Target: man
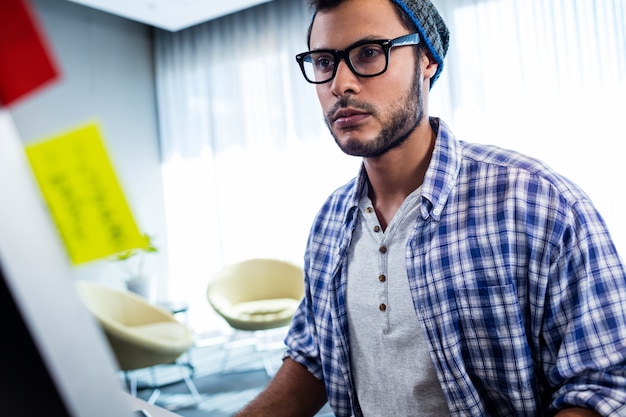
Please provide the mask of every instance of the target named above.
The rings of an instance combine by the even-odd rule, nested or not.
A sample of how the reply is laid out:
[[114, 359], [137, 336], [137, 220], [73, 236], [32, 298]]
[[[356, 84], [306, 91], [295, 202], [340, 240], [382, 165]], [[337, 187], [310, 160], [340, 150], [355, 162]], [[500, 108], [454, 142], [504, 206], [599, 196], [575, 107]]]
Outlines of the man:
[[626, 271], [600, 217], [583, 191], [539, 162], [514, 152], [457, 141], [443, 121], [428, 117], [428, 92], [439, 75], [448, 46], [448, 30], [434, 6], [427, 0], [333, 0], [312, 2], [315, 13], [309, 31], [309, 52], [297, 55], [305, 78], [314, 84], [329, 128], [341, 150], [364, 160], [359, 177], [332, 193], [314, 221], [305, 256], [305, 296], [286, 338], [287, 349], [283, 365], [267, 388], [238, 415], [243, 416], [313, 416], [327, 400], [337, 416], [626, 416]]

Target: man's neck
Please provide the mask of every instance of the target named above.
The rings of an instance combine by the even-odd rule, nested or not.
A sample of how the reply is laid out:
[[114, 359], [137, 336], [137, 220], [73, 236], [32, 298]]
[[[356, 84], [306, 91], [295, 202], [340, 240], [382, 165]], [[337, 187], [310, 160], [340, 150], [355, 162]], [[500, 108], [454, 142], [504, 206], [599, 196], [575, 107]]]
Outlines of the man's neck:
[[426, 118], [404, 143], [399, 147], [391, 150], [377, 158], [365, 158], [364, 163], [369, 182], [369, 197], [372, 201], [380, 222], [383, 228], [387, 226], [407, 196], [420, 186], [423, 182], [425, 174], [428, 168], [434, 147], [436, 135]]

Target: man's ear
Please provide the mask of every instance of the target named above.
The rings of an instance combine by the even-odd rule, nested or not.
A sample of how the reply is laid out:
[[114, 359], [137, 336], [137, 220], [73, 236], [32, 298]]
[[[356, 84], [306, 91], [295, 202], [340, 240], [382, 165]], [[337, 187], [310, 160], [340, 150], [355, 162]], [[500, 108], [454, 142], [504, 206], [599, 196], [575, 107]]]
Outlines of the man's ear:
[[423, 71], [422, 71], [424, 78], [430, 79], [436, 74], [438, 67], [438, 63], [427, 53], [423, 53], [421, 57], [421, 62]]

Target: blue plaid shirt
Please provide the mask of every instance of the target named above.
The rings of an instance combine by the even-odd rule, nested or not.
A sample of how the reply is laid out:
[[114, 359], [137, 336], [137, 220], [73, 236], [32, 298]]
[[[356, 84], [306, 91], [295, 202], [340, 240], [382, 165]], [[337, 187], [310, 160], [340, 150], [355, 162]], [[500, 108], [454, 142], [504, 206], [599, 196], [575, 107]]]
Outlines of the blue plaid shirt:
[[[542, 163], [519, 154], [494, 147], [458, 142], [442, 121], [430, 119], [438, 134], [435, 149], [422, 187], [420, 212], [405, 250], [406, 267], [416, 314], [428, 336], [431, 355], [452, 416], [545, 416], [571, 405], [592, 408], [604, 416], [626, 416], [626, 272], [604, 223], [587, 196], [580, 189]], [[346, 310], [346, 261], [357, 214], [357, 206], [367, 176], [362, 169], [359, 176], [333, 193], [318, 214], [312, 227], [305, 257], [305, 295], [286, 338], [288, 356], [305, 366], [309, 372], [324, 382], [331, 407], [338, 417], [362, 415], [355, 393], [349, 360], [350, 348]]]

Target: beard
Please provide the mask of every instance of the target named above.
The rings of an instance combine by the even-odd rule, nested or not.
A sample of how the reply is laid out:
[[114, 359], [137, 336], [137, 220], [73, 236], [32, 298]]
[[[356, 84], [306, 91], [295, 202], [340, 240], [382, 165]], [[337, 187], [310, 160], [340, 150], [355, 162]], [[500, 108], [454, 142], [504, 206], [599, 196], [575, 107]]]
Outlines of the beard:
[[[418, 69], [411, 88], [390, 108], [387, 119], [381, 119], [379, 111], [370, 103], [358, 101], [350, 96], [341, 98], [326, 115], [325, 122], [340, 149], [345, 153], [349, 155], [363, 157], [376, 157], [402, 145], [424, 117], [424, 110], [422, 90], [422, 86], [419, 81], [420, 75]], [[347, 106], [368, 112], [381, 121], [382, 127], [378, 135], [372, 141], [363, 141], [357, 138], [350, 140], [343, 144], [339, 140], [338, 136], [332, 129], [329, 121], [334, 113], [342, 108]]]

